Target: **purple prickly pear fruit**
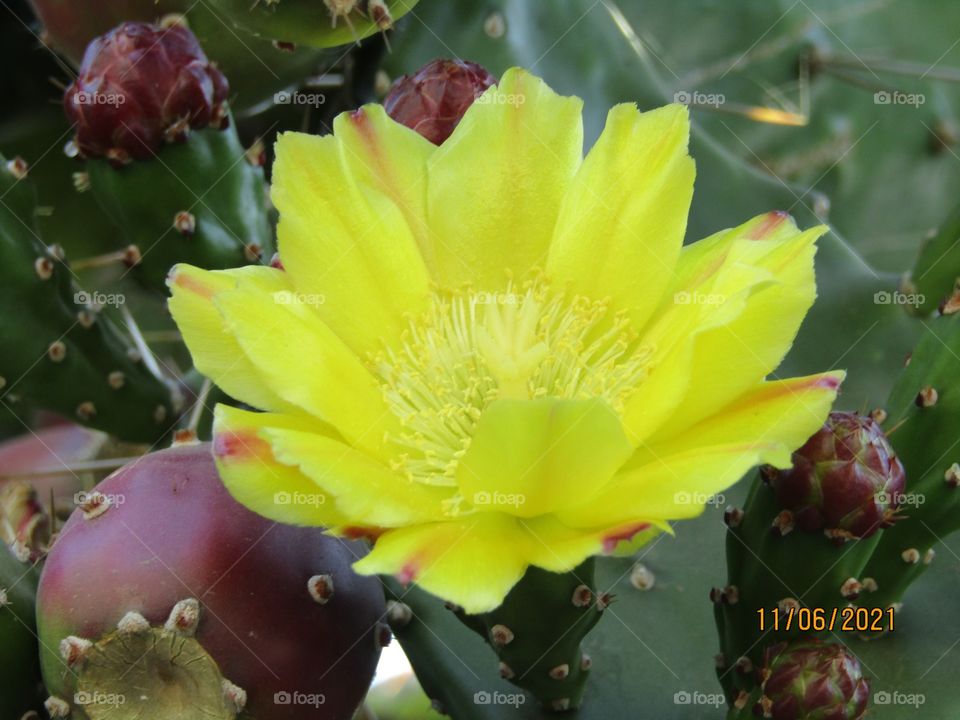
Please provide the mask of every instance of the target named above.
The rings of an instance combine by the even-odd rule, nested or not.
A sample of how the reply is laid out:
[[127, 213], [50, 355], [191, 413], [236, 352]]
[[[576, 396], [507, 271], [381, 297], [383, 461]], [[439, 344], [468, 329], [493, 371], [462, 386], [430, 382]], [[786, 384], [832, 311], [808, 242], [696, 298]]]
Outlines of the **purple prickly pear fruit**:
[[424, 66], [413, 75], [405, 75], [394, 83], [384, 101], [385, 111], [396, 121], [416, 131], [435, 145], [439, 145], [449, 137], [471, 104], [488, 88], [496, 83], [496, 78], [484, 68], [476, 63], [459, 60], [436, 59]]
[[881, 428], [871, 417], [849, 412], [831, 412], [824, 425], [793, 455], [793, 467], [785, 470], [766, 469], [765, 475], [772, 484], [782, 507], [791, 511], [796, 526], [806, 532], [825, 531], [832, 538], [868, 537], [881, 528], [892, 524], [903, 496], [905, 481], [904, 469]]
[[792, 643], [779, 643], [765, 649], [764, 665], [760, 672], [762, 694], [757, 714], [775, 720], [860, 720], [866, 713], [869, 697], [869, 683], [863, 675], [859, 660], [840, 643], [824, 643], [817, 640], [800, 640]]
[[84, 55], [77, 77], [65, 92], [64, 105], [67, 116], [77, 127], [76, 143], [80, 152], [87, 157], [106, 157], [116, 164], [152, 157], [166, 142], [184, 141], [190, 130], [208, 127], [225, 127], [229, 120], [227, 109], [228, 84], [226, 78], [207, 58], [192, 32], [183, 25], [175, 24], [164, 27], [138, 22], [126, 22], [91, 42]]
[[188, 444], [144, 456], [105, 479], [65, 525], [47, 559], [38, 596], [38, 627], [44, 650], [42, 660], [45, 681], [52, 696], [69, 703], [91, 718], [107, 717], [122, 702], [121, 716], [231, 718], [242, 709], [256, 720], [290, 720], [308, 718], [348, 720], [370, 685], [383, 642], [384, 597], [378, 580], [356, 576], [350, 567], [363, 546], [326, 536], [321, 529], [280, 525], [253, 513], [232, 499], [218, 478], [209, 444]]

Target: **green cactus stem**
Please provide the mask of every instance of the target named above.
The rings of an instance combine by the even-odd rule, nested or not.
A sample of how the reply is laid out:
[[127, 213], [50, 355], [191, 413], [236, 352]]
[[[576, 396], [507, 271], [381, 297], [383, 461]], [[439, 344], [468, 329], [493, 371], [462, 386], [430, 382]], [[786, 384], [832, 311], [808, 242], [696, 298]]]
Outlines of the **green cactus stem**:
[[35, 599], [38, 573], [35, 567], [17, 559], [6, 545], [0, 543], [0, 667], [4, 668], [0, 676], [0, 720], [21, 720], [28, 711], [41, 709], [41, 686], [38, 645], [36, 637], [35, 610]]
[[33, 404], [132, 442], [152, 442], [166, 434], [174, 419], [174, 404], [169, 387], [146, 368], [142, 358], [107, 312], [100, 312], [99, 293], [95, 295], [78, 289], [58, 247], [44, 245], [35, 232], [33, 191], [25, 174], [29, 171], [20, 160], [0, 161], [0, 194], [5, 197], [0, 212], [0, 302], [10, 315], [0, 325], [0, 345], [6, 349], [0, 360], [0, 400], [9, 407], [19, 396]]
[[930, 237], [925, 240], [913, 268], [903, 281], [901, 289], [907, 300], [914, 300], [906, 306], [920, 315], [929, 315], [950, 297], [960, 280], [960, 208], [954, 210], [938, 229]]
[[907, 477], [904, 507], [900, 511], [904, 518], [885, 531], [863, 574], [873, 579], [877, 589], [864, 597], [864, 604], [873, 607], [899, 607], [906, 590], [927, 568], [935, 556], [935, 548], [944, 537], [960, 529], [960, 451], [956, 444], [960, 426], [960, 314], [955, 313], [924, 322], [928, 331], [917, 345], [907, 366], [902, 370], [885, 409], [891, 441], [906, 469]]

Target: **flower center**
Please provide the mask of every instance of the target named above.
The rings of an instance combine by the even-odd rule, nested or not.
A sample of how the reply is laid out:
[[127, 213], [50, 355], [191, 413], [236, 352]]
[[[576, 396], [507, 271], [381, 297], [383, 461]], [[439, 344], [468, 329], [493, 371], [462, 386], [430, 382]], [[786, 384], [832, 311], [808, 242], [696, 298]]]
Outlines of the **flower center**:
[[652, 347], [640, 345], [625, 313], [611, 310], [608, 303], [553, 293], [544, 282], [533, 282], [519, 293], [511, 288], [501, 293], [471, 292], [435, 294], [431, 310], [422, 318], [412, 321], [401, 345], [385, 349], [374, 362], [389, 408], [401, 420], [402, 432], [391, 439], [399, 449], [393, 469], [420, 483], [454, 486], [457, 463], [467, 450], [477, 424], [485, 408], [496, 399], [531, 399], [549, 397], [572, 399], [603, 398], [617, 413], [648, 373]]

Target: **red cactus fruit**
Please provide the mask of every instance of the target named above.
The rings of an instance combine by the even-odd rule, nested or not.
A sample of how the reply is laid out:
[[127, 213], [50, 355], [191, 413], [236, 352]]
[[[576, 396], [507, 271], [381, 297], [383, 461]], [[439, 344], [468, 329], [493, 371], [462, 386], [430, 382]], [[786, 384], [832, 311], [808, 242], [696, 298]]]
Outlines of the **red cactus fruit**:
[[231, 718], [242, 709], [255, 720], [349, 719], [372, 680], [382, 643], [384, 599], [378, 580], [356, 576], [349, 566], [363, 547], [324, 535], [321, 529], [279, 525], [253, 513], [232, 499], [218, 478], [209, 444], [191, 444], [150, 454], [122, 468], [97, 486], [98, 495], [71, 516], [47, 558], [38, 595], [38, 624], [43, 646], [43, 676], [51, 695], [88, 717], [180, 717]]
[[770, 469], [766, 473], [776, 491], [780, 505], [792, 512], [794, 524], [803, 531], [812, 532], [824, 530], [833, 538], [867, 537], [894, 521], [896, 512], [904, 496], [905, 478], [904, 469], [879, 425], [871, 417], [849, 412], [832, 412], [822, 428], [793, 454], [793, 468], [779, 471]]
[[64, 105], [67, 116], [76, 126], [76, 144], [81, 154], [91, 157], [105, 157], [117, 164], [151, 157], [167, 142], [184, 141], [190, 130], [211, 126], [223, 129], [229, 121], [227, 107], [228, 83], [223, 74], [209, 61], [191, 31], [178, 23], [163, 27], [140, 22], [126, 22], [92, 41], [85, 52], [77, 77], [65, 90]]
[[859, 660], [840, 643], [825, 643], [815, 640], [800, 640], [789, 644], [785, 642], [768, 647], [764, 653], [764, 666], [760, 672], [763, 692], [758, 715], [776, 720], [860, 720], [866, 713], [869, 697], [869, 683], [863, 676]]
[[396, 121], [414, 130], [433, 143], [439, 145], [449, 137], [471, 104], [488, 88], [497, 83], [496, 78], [484, 68], [476, 63], [458, 60], [437, 59], [424, 66], [413, 75], [405, 75], [394, 83], [384, 101], [385, 111]]

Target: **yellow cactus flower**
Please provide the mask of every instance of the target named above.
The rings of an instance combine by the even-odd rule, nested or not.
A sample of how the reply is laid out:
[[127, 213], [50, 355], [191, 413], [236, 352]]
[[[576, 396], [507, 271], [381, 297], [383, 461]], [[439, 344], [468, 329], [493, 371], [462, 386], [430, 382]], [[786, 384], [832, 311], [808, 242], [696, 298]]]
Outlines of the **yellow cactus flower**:
[[375, 546], [355, 567], [362, 574], [394, 574], [474, 613], [493, 609], [531, 565], [560, 573], [647, 530], [699, 514], [710, 496], [728, 487], [756, 463], [789, 466], [791, 452], [823, 423], [844, 373], [766, 380], [785, 354], [815, 296], [814, 243], [824, 227], [800, 232], [786, 213], [770, 213], [683, 247], [695, 171], [687, 151], [689, 126], [686, 108], [675, 104], [643, 113], [629, 103], [612, 108], [600, 139], [583, 158], [581, 100], [558, 95], [532, 74], [513, 68], [471, 106], [451, 137], [438, 148], [388, 117], [378, 104], [340, 115], [329, 137], [286, 132], [277, 141], [272, 198], [281, 216], [278, 230], [281, 265], [211, 272], [180, 265], [171, 273], [171, 309], [198, 368], [229, 394], [263, 412], [217, 407], [214, 450], [223, 481], [241, 503], [276, 521], [326, 526], [339, 535], [370, 537]]

